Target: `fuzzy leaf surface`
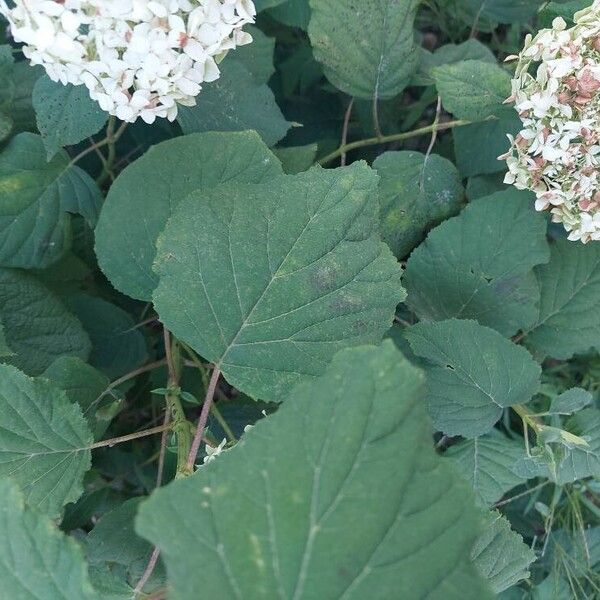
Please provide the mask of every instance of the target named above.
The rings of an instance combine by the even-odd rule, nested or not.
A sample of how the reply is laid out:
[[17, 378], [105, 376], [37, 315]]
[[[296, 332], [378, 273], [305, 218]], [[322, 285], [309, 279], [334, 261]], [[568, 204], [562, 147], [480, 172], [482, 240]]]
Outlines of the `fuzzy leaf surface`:
[[159, 239], [156, 269], [160, 279], [153, 300], [162, 321], [174, 334], [220, 368], [229, 382], [249, 395], [267, 400], [281, 400], [294, 382], [319, 375], [337, 351], [347, 346], [378, 342], [392, 322], [395, 307], [404, 297], [400, 266], [378, 234], [377, 175], [362, 162], [351, 167], [335, 170], [314, 169], [298, 175], [281, 177], [261, 185], [229, 185], [190, 195], [179, 207]]
[[142, 157], [124, 170], [111, 187], [103, 207], [96, 231], [96, 252], [100, 266], [115, 287], [131, 297], [142, 300], [150, 300], [157, 281], [152, 265], [156, 255], [156, 241], [178, 204], [192, 191], [208, 189], [224, 182], [259, 183], [282, 174], [281, 164], [254, 132], [192, 134], [164, 142], [153, 147]]
[[[160, 548], [165, 561], [174, 600], [191, 600], [201, 588], [207, 596], [229, 599], [422, 598], [453, 600], [481, 600], [491, 597], [469, 558], [471, 547], [478, 532], [478, 520], [471, 496], [452, 470], [431, 448], [431, 429], [422, 404], [423, 377], [388, 340], [383, 346], [348, 349], [339, 353], [321, 379], [297, 387], [278, 412], [257, 424], [238, 444], [192, 476], [161, 489], [141, 506], [136, 529]], [[168, 522], [159, 517], [167, 510], [171, 516]]]

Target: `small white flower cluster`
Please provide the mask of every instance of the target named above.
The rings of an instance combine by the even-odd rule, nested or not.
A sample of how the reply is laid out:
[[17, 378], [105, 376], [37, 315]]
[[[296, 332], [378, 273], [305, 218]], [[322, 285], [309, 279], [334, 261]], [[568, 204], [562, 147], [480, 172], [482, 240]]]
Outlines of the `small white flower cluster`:
[[211, 462], [217, 458], [224, 450], [227, 441], [225, 437], [219, 444], [219, 445], [215, 447], [205, 444], [205, 456], [203, 459], [203, 464], [207, 464]]
[[512, 94], [508, 101], [513, 102], [523, 124], [523, 130], [515, 137], [509, 136], [512, 146], [508, 153], [499, 158], [507, 160], [508, 170], [504, 183], [514, 184], [518, 189], [530, 189], [536, 193], [536, 210], [550, 210], [553, 222], [562, 223], [573, 241], [600, 240], [600, 0], [596, 0], [590, 7], [576, 14], [574, 27], [567, 29], [565, 21], [560, 18], [555, 19], [551, 29], [542, 30], [534, 37], [528, 35], [521, 53], [506, 60], [518, 59], [515, 77], [512, 82]]
[[92, 98], [106, 111], [124, 121], [133, 122], [139, 117], [150, 124], [158, 117], [176, 118], [178, 104], [193, 106], [203, 83], [216, 80], [220, 74], [217, 64], [229, 50], [252, 41], [251, 36], [240, 29], [246, 24], [253, 22], [256, 11], [252, 0], [13, 0], [14, 7], [10, 8], [5, 0], [0, 0], [0, 12], [8, 19], [14, 40], [25, 44], [23, 52], [33, 65], [43, 65], [50, 78], [65, 84], [86, 85]]

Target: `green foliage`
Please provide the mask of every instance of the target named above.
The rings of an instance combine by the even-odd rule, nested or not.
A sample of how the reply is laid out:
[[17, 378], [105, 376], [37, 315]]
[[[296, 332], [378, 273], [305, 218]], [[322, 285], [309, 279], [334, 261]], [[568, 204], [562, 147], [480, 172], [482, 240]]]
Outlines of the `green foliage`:
[[[478, 528], [465, 487], [431, 448], [429, 425], [422, 404], [423, 377], [388, 342], [380, 348], [349, 349], [338, 354], [322, 379], [297, 387], [281, 409], [246, 435], [242, 442], [199, 473], [160, 492], [142, 506], [137, 529], [162, 549], [175, 598], [191, 598], [201, 586], [206, 594], [230, 598], [267, 598], [276, 590], [279, 597], [314, 598], [415, 597], [484, 599], [490, 596], [469, 561], [469, 552]], [[168, 510], [175, 522], [168, 523], [156, 517]], [[205, 567], [201, 570], [192, 568], [199, 557]], [[435, 519], [426, 507], [436, 504]], [[240, 518], [247, 524], [240, 529]]]
[[537, 265], [548, 262], [549, 249], [545, 239], [545, 220], [533, 211], [528, 193], [511, 190], [479, 199], [469, 204], [459, 216], [446, 221], [433, 230], [423, 244], [414, 251], [407, 265], [405, 283], [408, 293], [408, 303], [417, 315], [423, 320], [441, 320], [451, 318], [473, 319], [506, 335], [511, 335], [522, 329], [530, 327], [536, 320], [539, 291], [533, 269]]
[[82, 552], [75, 541], [58, 531], [50, 519], [33, 509], [25, 506], [23, 497], [16, 486], [11, 480], [2, 478], [0, 482], [0, 495], [2, 502], [0, 509], [0, 535], [3, 541], [0, 545], [0, 575], [2, 579], [2, 593], [5, 597], [17, 600], [25, 600], [31, 598], [62, 598], [66, 600], [96, 600], [98, 597], [90, 582]]
[[70, 164], [68, 155], [63, 150], [47, 163], [42, 137], [25, 132], [13, 138], [0, 155], [0, 232], [3, 242], [0, 248], [0, 265], [8, 267], [43, 268], [58, 260], [69, 248], [71, 243], [71, 214], [80, 214], [93, 226], [97, 220], [102, 200], [95, 182], [79, 167]]
[[354, 97], [377, 100], [392, 98], [400, 93], [408, 83], [418, 64], [418, 49], [414, 42], [413, 23], [418, 4], [418, 0], [362, 0], [359, 4], [354, 0], [310, 0], [312, 14], [309, 26], [309, 33], [316, 59], [323, 64], [326, 77], [339, 89]]
[[[561, 16], [568, 22], [592, 0], [256, 0], [257, 22], [245, 28], [254, 40], [216, 57], [220, 78], [204, 82], [195, 102], [151, 123], [125, 123], [103, 112], [86, 87], [55, 83], [2, 21], [0, 36], [0, 598], [52, 600], [341, 599], [547, 600], [597, 597], [600, 583], [600, 246], [568, 241], [546, 213], [535, 212], [533, 195], [504, 184], [509, 141], [524, 125], [508, 98], [515, 64], [505, 58], [519, 53], [526, 37]], [[152, 37], [146, 76], [161, 88], [160, 42]], [[169, 42], [181, 48], [181, 85], [189, 86], [186, 58], [200, 51], [183, 35]], [[251, 2], [210, 1], [204, 8], [251, 9]], [[64, 40], [55, 35], [42, 60], [57, 59]], [[46, 40], [47, 16], [28, 33]], [[208, 41], [213, 25], [197, 22]], [[45, 2], [48, 13], [71, 9]]]
[[106, 123], [107, 115], [89, 96], [89, 92], [85, 86], [66, 86], [54, 82], [47, 76], [43, 76], [37, 82], [33, 90], [32, 102], [36, 113], [37, 124], [50, 160], [64, 146], [76, 144], [97, 133]]
[[79, 407], [70, 403], [63, 392], [43, 379], [33, 380], [8, 364], [0, 367], [0, 477], [12, 477], [23, 490], [27, 502], [54, 517], [58, 515], [63, 505], [78, 498], [81, 493], [83, 475], [90, 465], [90, 452], [91, 434], [83, 418]]
[[473, 321], [449, 320], [437, 322], [422, 322], [410, 328], [407, 335], [414, 354], [427, 360], [427, 399], [430, 413], [437, 428], [447, 434], [472, 438], [487, 433], [500, 418], [503, 408], [528, 402], [539, 387], [541, 369], [526, 350], [511, 343], [494, 330], [482, 326]]
[[380, 242], [377, 230], [376, 174], [363, 163], [346, 169], [329, 171], [315, 169], [299, 175], [274, 178], [268, 183], [226, 185], [188, 196], [178, 207], [159, 240], [155, 267], [160, 279], [153, 300], [162, 321], [172, 332], [220, 368], [229, 382], [246, 393], [267, 400], [281, 400], [294, 382], [319, 375], [336, 351], [347, 346], [379, 341], [392, 322], [394, 307], [404, 298], [400, 269], [387, 247]]

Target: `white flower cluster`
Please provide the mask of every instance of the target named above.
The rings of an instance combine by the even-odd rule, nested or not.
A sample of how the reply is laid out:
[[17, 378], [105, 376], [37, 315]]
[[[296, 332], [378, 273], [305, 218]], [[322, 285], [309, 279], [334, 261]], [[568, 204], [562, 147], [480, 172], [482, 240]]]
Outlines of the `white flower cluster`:
[[564, 19], [556, 18], [550, 29], [541, 30], [535, 37], [528, 35], [521, 53], [508, 59], [518, 59], [511, 97], [523, 123], [523, 130], [515, 137], [509, 136], [512, 146], [508, 153], [499, 158], [506, 159], [509, 171], [504, 181], [522, 189], [530, 189], [536, 193], [536, 210], [550, 210], [553, 222], [562, 223], [569, 234], [569, 239], [583, 241], [600, 240], [600, 0], [596, 0], [590, 7], [576, 14], [574, 27], [567, 29]]
[[150, 124], [158, 117], [176, 118], [177, 103], [192, 107], [203, 83], [216, 80], [220, 73], [217, 64], [229, 50], [252, 41], [251, 36], [240, 28], [253, 21], [256, 13], [252, 0], [11, 0], [11, 8], [5, 0], [0, 0], [0, 12], [8, 19], [14, 40], [25, 43], [23, 51], [32, 64], [41, 64], [54, 81], [75, 85], [86, 84], [91, 96], [106, 111], [124, 121], [133, 122], [139, 117]]

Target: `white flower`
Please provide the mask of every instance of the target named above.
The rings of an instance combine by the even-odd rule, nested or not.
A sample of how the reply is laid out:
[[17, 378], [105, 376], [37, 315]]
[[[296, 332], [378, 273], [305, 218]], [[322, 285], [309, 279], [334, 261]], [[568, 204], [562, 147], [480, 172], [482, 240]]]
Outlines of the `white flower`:
[[32, 64], [41, 64], [51, 78], [64, 84], [84, 85], [89, 89], [90, 95], [106, 111], [125, 121], [134, 122], [138, 117], [151, 124], [158, 116], [174, 120], [177, 114], [177, 104], [192, 106], [204, 83], [216, 80], [220, 74], [217, 64], [229, 50], [252, 41], [251, 36], [240, 29], [246, 24], [253, 22], [256, 11], [252, 0], [15, 0], [11, 9], [5, 0], [0, 0], [0, 13], [8, 19], [14, 40], [24, 43], [23, 52]]
[[207, 444], [205, 446], [205, 453], [206, 455], [203, 460], [203, 463], [206, 464], [210, 462], [220, 455], [223, 451], [225, 447], [227, 440], [223, 439], [218, 446], [212, 447]]
[[535, 207], [537, 211], [549, 210], [554, 222], [562, 223], [568, 232], [570, 240], [586, 242], [600, 239], [600, 0], [596, 0], [591, 7], [575, 14], [575, 27], [568, 29], [563, 19], [555, 19], [550, 29], [540, 31], [535, 37], [528, 35], [522, 52], [516, 57], [518, 61], [513, 81], [511, 98], [523, 124], [523, 130], [516, 136], [508, 136], [511, 143], [510, 151], [498, 158], [507, 161], [508, 171], [504, 181], [518, 188], [532, 190], [536, 195]]

